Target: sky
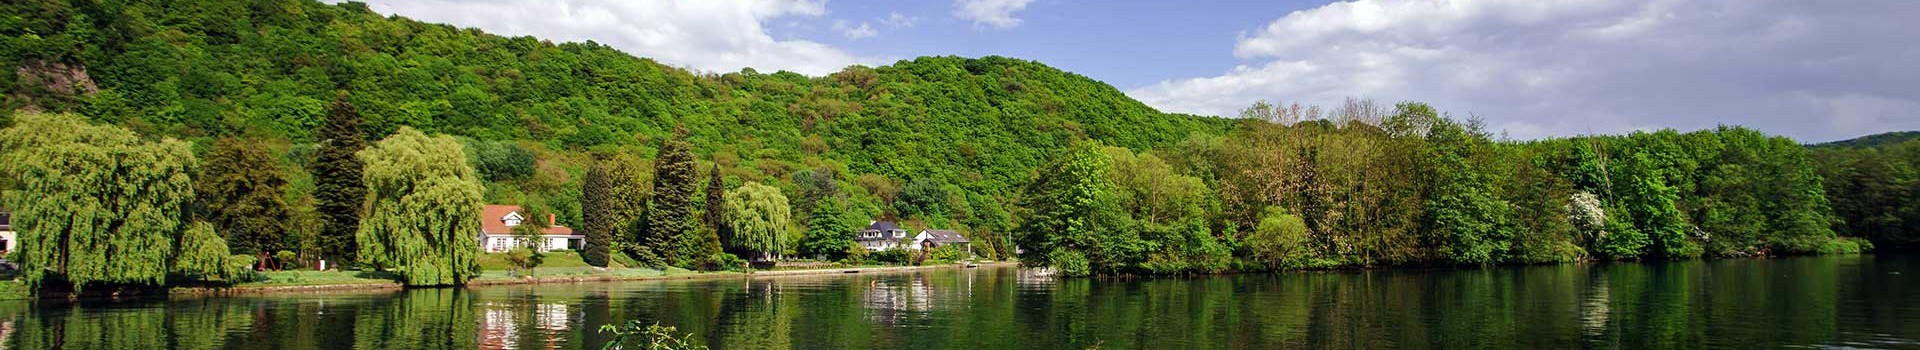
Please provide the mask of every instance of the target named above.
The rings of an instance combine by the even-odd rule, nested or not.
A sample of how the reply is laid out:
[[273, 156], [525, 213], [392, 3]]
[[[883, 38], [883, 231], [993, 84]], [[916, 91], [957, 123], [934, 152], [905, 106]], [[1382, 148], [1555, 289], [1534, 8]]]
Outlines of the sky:
[[856, 0], [368, 0], [375, 11], [513, 36], [528, 35], [555, 41], [596, 41], [635, 55], [702, 72], [789, 70], [818, 77], [852, 65], [879, 66], [919, 56], [1004, 56], [1032, 60], [1101, 80], [1162, 111], [1231, 117], [1256, 101], [1333, 106], [1349, 97], [1429, 103], [1457, 118], [1481, 118], [1490, 129], [1514, 140], [1670, 128], [1689, 130], [1737, 124], [1814, 143], [1890, 131], [1920, 129], [1920, 0], [1382, 0], [1326, 1]]

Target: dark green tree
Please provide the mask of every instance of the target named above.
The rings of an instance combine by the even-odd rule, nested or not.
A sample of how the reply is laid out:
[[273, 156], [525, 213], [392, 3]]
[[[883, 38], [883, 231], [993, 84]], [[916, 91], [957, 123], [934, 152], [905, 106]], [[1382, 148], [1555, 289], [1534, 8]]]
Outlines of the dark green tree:
[[676, 264], [684, 259], [700, 258], [679, 256], [681, 245], [700, 241], [686, 238], [693, 233], [692, 199], [697, 189], [697, 173], [694, 169], [695, 159], [690, 146], [685, 140], [686, 132], [682, 128], [671, 138], [661, 140], [656, 159], [651, 203], [648, 207], [644, 229], [633, 250], [635, 258], [643, 263], [658, 266]]
[[828, 197], [820, 200], [814, 205], [812, 214], [807, 217], [805, 236], [799, 247], [800, 253], [812, 257], [824, 257], [830, 260], [839, 260], [845, 258], [849, 248], [855, 246], [854, 239], [858, 229], [841, 217], [844, 205], [840, 199]]
[[[586, 171], [581, 197], [585, 245], [581, 256], [589, 265], [605, 267], [612, 261], [610, 255], [617, 238], [632, 237], [628, 232], [635, 226], [633, 221], [644, 214], [648, 196], [648, 176], [639, 160], [624, 154], [600, 155]], [[633, 241], [622, 241], [624, 245]]]
[[225, 236], [226, 244], [237, 254], [255, 255], [294, 248], [300, 238], [290, 236], [289, 222], [292, 212], [284, 198], [289, 183], [278, 158], [259, 140], [230, 138], [223, 138], [216, 141], [205, 157], [202, 175], [196, 179], [196, 190], [201, 204], [199, 216], [214, 226], [215, 230]]
[[[704, 210], [702, 214], [703, 225], [713, 230], [719, 242], [732, 242], [733, 230], [728, 217], [727, 204], [727, 193], [719, 166], [715, 164], [711, 169], [705, 192]], [[738, 252], [728, 251], [738, 256]]]
[[362, 217], [366, 191], [362, 178], [363, 164], [356, 154], [367, 147], [366, 134], [360, 129], [361, 117], [344, 93], [340, 93], [335, 99], [325, 122], [316, 135], [320, 147], [314, 151], [310, 171], [315, 179], [314, 208], [320, 219], [320, 227], [317, 240], [322, 258], [333, 260], [334, 264], [351, 264], [357, 262], [358, 247], [355, 238]]

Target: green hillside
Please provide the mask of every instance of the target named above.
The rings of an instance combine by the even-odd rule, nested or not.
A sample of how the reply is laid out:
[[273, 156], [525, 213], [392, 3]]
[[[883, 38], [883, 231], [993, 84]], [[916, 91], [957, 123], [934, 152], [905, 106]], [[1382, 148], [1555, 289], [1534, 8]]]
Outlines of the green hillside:
[[1863, 136], [1851, 139], [1830, 142], [1811, 145], [1809, 147], [1820, 148], [1851, 148], [1884, 147], [1895, 145], [1913, 140], [1920, 139], [1920, 131], [1897, 131]]
[[[1082, 137], [1137, 149], [1166, 145], [1193, 132], [1222, 132], [1228, 123], [1220, 119], [1160, 113], [1104, 83], [1029, 61], [1006, 58], [925, 57], [881, 67], [852, 67], [825, 77], [746, 71], [714, 75], [694, 74], [591, 42], [557, 44], [530, 37], [502, 37], [474, 30], [378, 15], [359, 3], [328, 5], [306, 0], [236, 1], [183, 2], [33, 1], [7, 3], [0, 22], [0, 62], [25, 69], [19, 75], [5, 75], [6, 107], [74, 112], [148, 135], [171, 135], [195, 141], [203, 149], [216, 137], [237, 136], [290, 141], [290, 161], [299, 163], [337, 90], [348, 91], [370, 137], [377, 140], [403, 125], [485, 141], [513, 141], [537, 154], [545, 171], [579, 174], [584, 152], [632, 150], [647, 156], [657, 140], [683, 125], [701, 158], [720, 163], [732, 182], [781, 180], [802, 169], [831, 168], [844, 183], [871, 173], [899, 186], [919, 180], [955, 190], [957, 199], [1001, 197], [1056, 149]], [[561, 173], [553, 179], [495, 177], [489, 195], [493, 201], [545, 201], [577, 223], [578, 207], [563, 198], [578, 191]], [[869, 208], [891, 194], [864, 195]]]

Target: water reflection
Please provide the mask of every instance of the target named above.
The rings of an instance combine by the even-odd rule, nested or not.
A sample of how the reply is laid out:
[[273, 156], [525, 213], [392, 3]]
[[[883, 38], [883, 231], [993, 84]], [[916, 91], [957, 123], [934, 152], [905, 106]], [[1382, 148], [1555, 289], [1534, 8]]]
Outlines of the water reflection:
[[37, 349], [596, 349], [606, 338], [595, 331], [599, 325], [628, 320], [657, 321], [696, 335], [696, 341], [719, 348], [858, 348], [1011, 349], [1107, 348], [1256, 349], [1293, 348], [1766, 348], [1793, 347], [1920, 348], [1920, 290], [1920, 259], [1898, 256], [1860, 256], [1651, 264], [1571, 265], [1475, 270], [1365, 271], [1124, 280], [1054, 279], [1015, 269], [998, 268], [736, 280], [553, 285], [131, 301], [0, 303], [0, 348]]

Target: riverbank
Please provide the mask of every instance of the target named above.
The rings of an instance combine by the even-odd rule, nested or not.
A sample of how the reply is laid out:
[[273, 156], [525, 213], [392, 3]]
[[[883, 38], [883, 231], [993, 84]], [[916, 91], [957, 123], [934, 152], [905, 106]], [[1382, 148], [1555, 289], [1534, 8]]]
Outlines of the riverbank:
[[[966, 268], [963, 263], [919, 266], [854, 266], [744, 272], [702, 272], [673, 268], [662, 270], [635, 268], [618, 268], [608, 269], [567, 267], [538, 269], [533, 276], [519, 277], [502, 270], [489, 270], [467, 283], [466, 288], [498, 286], [550, 284], [746, 278], [752, 279], [841, 274], [866, 274]], [[388, 291], [405, 289], [401, 283], [363, 271], [263, 271], [264, 280], [227, 286], [176, 286], [163, 289], [128, 293], [84, 294], [73, 298], [87, 299], [158, 295], [163, 294], [168, 297], [213, 297], [305, 292]], [[33, 296], [23, 284], [16, 280], [0, 282], [0, 300], [32, 300]], [[978, 263], [979, 267], [1014, 266], [1017, 262]], [[65, 299], [70, 296], [54, 296], [48, 298]]]

